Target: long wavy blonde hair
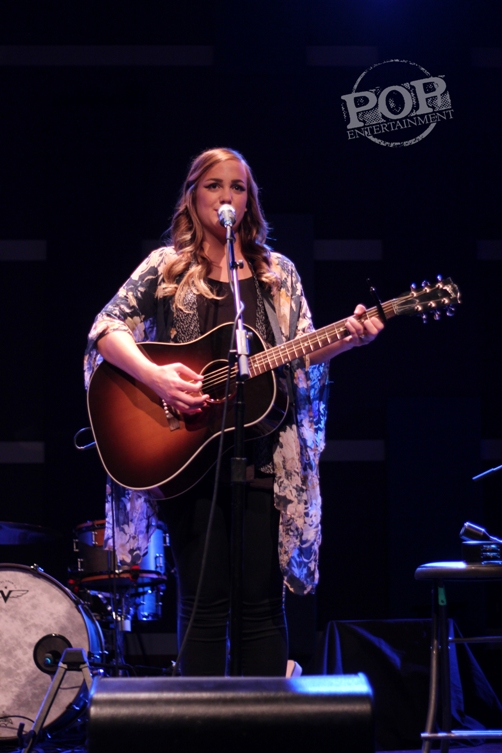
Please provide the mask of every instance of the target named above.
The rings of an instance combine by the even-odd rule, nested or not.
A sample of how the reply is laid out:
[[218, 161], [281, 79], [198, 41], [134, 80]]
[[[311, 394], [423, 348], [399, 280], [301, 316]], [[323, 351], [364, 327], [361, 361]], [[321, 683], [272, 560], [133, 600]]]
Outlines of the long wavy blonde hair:
[[163, 290], [164, 295], [174, 296], [174, 305], [183, 310], [183, 300], [189, 289], [208, 298], [218, 298], [205, 281], [211, 270], [211, 262], [203, 251], [203, 228], [197, 213], [195, 197], [197, 185], [207, 171], [219, 163], [229, 160], [237, 160], [244, 166], [247, 178], [247, 188], [248, 194], [247, 209], [238, 229], [242, 253], [251, 265], [260, 282], [273, 291], [278, 286], [278, 277], [270, 266], [270, 250], [266, 243], [268, 227], [261, 208], [258, 196], [258, 188], [249, 166], [241, 154], [229, 148], [214, 148], [200, 153], [192, 162], [173, 216], [170, 228], [164, 236], [176, 251], [176, 255], [166, 266], [163, 272], [165, 284]]

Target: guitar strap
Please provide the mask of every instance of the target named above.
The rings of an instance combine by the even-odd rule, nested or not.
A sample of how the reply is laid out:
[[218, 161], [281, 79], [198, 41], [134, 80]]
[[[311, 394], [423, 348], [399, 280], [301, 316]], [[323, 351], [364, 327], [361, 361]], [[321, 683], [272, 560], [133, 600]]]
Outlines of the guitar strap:
[[273, 332], [276, 345], [280, 345], [284, 342], [284, 338], [280, 329], [278, 320], [274, 305], [269, 291], [260, 290], [261, 293], [265, 309], [267, 315]]
[[[279, 345], [285, 342], [282, 332], [280, 328], [278, 319], [272, 299], [270, 291], [260, 289], [264, 306], [275, 340], [276, 345]], [[286, 364], [280, 369], [285, 378], [286, 382], [290, 406], [295, 406], [294, 394], [291, 364]]]
[[157, 342], [171, 342], [171, 334], [174, 320], [174, 316], [171, 304], [173, 296], [166, 297], [158, 298], [157, 305], [156, 330]]

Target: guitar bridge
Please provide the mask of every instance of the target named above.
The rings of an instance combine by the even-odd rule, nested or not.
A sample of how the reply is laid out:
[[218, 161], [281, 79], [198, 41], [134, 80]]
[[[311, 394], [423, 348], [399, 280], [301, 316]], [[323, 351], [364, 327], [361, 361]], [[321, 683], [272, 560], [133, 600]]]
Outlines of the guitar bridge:
[[162, 403], [165, 415], [167, 420], [168, 426], [171, 431], [174, 431], [180, 428], [180, 422], [178, 418], [175, 414], [173, 409], [162, 399]]

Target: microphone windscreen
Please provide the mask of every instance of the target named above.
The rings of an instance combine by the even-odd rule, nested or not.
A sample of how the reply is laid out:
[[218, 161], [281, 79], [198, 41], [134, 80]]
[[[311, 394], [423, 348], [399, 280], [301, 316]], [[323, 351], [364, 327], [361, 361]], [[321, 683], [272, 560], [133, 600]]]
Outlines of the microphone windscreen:
[[229, 204], [223, 204], [218, 211], [218, 216], [220, 224], [225, 227], [228, 226], [232, 227], [235, 222], [236, 218], [236, 213], [234, 208]]

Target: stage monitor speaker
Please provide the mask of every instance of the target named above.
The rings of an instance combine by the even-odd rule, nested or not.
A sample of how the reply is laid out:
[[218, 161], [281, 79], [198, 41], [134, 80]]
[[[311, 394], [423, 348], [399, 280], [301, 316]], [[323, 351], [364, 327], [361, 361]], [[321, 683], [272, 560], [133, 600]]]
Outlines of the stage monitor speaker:
[[241, 753], [276, 753], [280, 750], [311, 750], [317, 753], [373, 753], [375, 749], [372, 690], [365, 676], [359, 674], [342, 676], [307, 676], [289, 679], [252, 677], [242, 678], [97, 678], [91, 694], [88, 734], [88, 753], [109, 753], [115, 749], [123, 753], [136, 753], [149, 750], [171, 753], [194, 753], [206, 750], [235, 751]]

